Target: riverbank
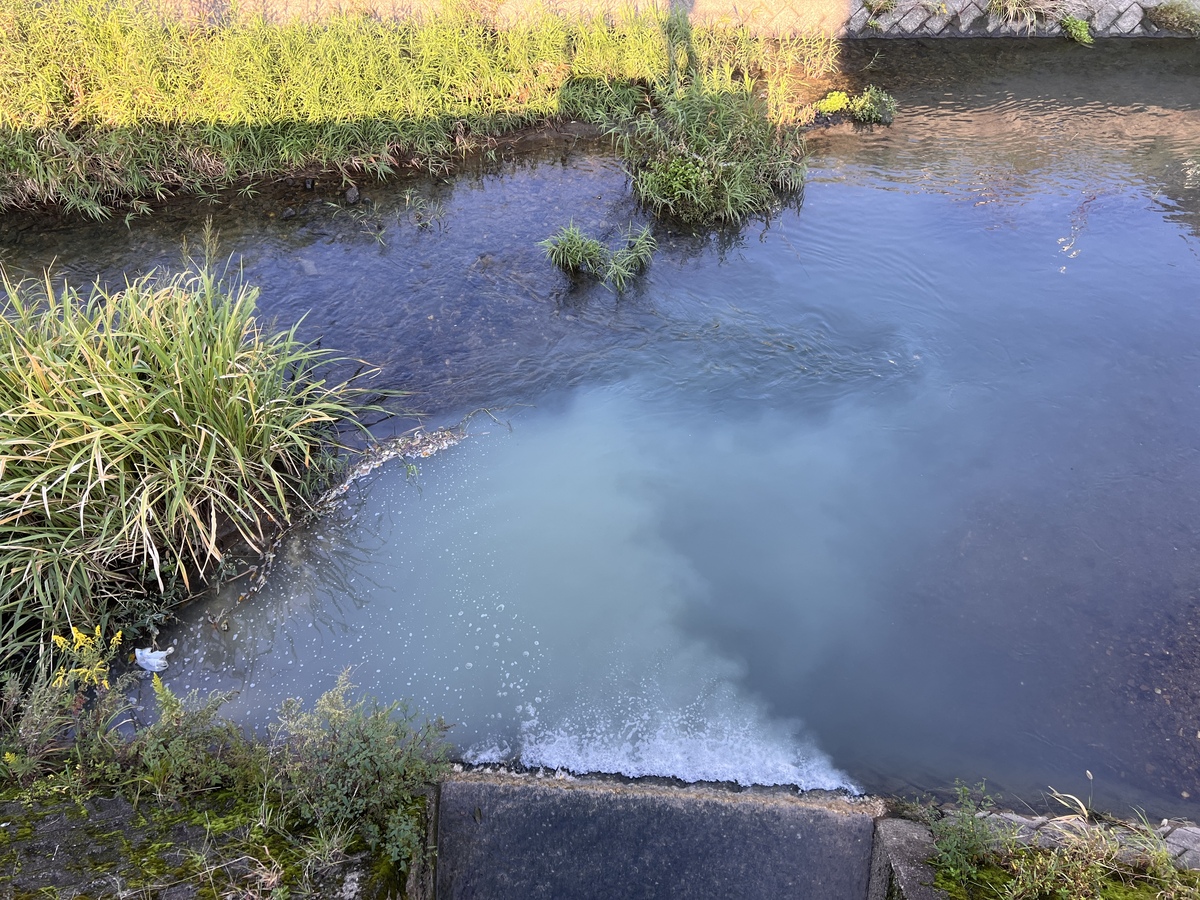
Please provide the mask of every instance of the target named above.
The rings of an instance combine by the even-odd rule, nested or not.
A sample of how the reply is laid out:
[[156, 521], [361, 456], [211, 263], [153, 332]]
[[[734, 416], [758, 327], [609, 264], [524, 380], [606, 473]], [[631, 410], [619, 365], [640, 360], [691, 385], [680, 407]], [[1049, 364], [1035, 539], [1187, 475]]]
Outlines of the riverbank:
[[1083, 805], [1054, 817], [1003, 810], [966, 793], [958, 804], [920, 805], [887, 798], [785, 788], [741, 788], [718, 784], [683, 785], [662, 779], [618, 779], [545, 770], [467, 769], [459, 767], [426, 793], [423, 838], [430, 848], [402, 882], [380, 880], [377, 860], [367, 853], [330, 853], [305, 859], [244, 851], [247, 825], [117, 798], [94, 797], [78, 802], [45, 794], [32, 802], [0, 804], [0, 863], [7, 875], [7, 898], [146, 895], [181, 900], [212, 897], [315, 896], [352, 900], [402, 895], [410, 900], [484, 896], [494, 899], [690, 896], [703, 900], [733, 895], [758, 900], [793, 894], [837, 900], [960, 900], [988, 896], [1097, 898], [1194, 900], [1200, 893], [1200, 827], [1171, 819], [1157, 823], [1092, 816]]
[[90, 217], [146, 212], [148, 200], [179, 192], [208, 193], [240, 180], [315, 167], [380, 178], [406, 166], [442, 172], [464, 151], [490, 149], [496, 137], [547, 121], [578, 119], [609, 127], [628, 122], [661, 91], [687, 81], [712, 96], [762, 90], [762, 113], [778, 124], [793, 123], [808, 114], [803, 82], [834, 71], [838, 49], [832, 36], [819, 31], [775, 37], [740, 27], [693, 25], [682, 15], [634, 10], [609, 18], [535, 8], [519, 23], [500, 25], [486, 9], [466, 3], [446, 4], [434, 13], [385, 20], [343, 11], [317, 21], [294, 19], [276, 22], [249, 14], [226, 14], [213, 28], [124, 1], [99, 6], [70, 1], [4, 0], [0, 15], [6, 34], [0, 78], [0, 209], [51, 203]]

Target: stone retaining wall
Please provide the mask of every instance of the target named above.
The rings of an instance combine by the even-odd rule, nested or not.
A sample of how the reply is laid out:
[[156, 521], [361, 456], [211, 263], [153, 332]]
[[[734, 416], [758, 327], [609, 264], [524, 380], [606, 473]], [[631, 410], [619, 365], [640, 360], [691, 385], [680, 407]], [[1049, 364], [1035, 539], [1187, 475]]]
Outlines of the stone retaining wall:
[[1030, 23], [1008, 20], [990, 11], [988, 0], [898, 0], [890, 11], [873, 13], [869, 7], [877, 4], [854, 0], [851, 14], [837, 34], [849, 38], [1060, 37], [1063, 33], [1058, 21], [1067, 14], [1088, 22], [1093, 34], [1098, 37], [1171, 37], [1179, 34], [1154, 27], [1146, 12], [1165, 0], [1066, 0], [1056, 3], [1040, 3], [1049, 12]]

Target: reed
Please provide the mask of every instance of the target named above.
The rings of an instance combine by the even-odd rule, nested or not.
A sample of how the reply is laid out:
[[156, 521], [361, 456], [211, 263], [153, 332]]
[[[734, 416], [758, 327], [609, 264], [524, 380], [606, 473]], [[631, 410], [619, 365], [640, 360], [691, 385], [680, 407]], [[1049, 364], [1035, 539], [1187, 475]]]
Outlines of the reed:
[[230, 537], [263, 549], [272, 532], [292, 520], [336, 468], [336, 426], [354, 414], [364, 391], [349, 382], [327, 383], [320, 369], [330, 358], [298, 340], [295, 330], [265, 333], [254, 318], [256, 289], [225, 285], [207, 268], [166, 279], [143, 277], [114, 292], [94, 287], [86, 296], [66, 285], [2, 282], [5, 310], [0, 321], [0, 471], [0, 669], [16, 668], [37, 657], [48, 633], [98, 626], [107, 632], [162, 608], [211, 576]]
[[[668, 83], [677, 62], [667, 32], [670, 18], [653, 11], [588, 18], [536, 8], [517, 23], [499, 25], [465, 0], [443, 4], [439, 13], [387, 19], [342, 13], [318, 20], [295, 18], [276, 21], [231, 12], [218, 24], [187, 22], [132, 0], [0, 0], [0, 208], [49, 203], [98, 218], [121, 206], [143, 212], [148, 201], [175, 192], [212, 191], [242, 178], [312, 166], [383, 175], [404, 164], [443, 170], [456, 154], [513, 129], [566, 116], [606, 124], [628, 117], [646, 102], [648, 89]], [[760, 83], [776, 119], [798, 115], [797, 90], [804, 79], [833, 70], [838, 55], [835, 40], [822, 34], [775, 38], [740, 27], [696, 26], [691, 36], [692, 68], [712, 82]]]

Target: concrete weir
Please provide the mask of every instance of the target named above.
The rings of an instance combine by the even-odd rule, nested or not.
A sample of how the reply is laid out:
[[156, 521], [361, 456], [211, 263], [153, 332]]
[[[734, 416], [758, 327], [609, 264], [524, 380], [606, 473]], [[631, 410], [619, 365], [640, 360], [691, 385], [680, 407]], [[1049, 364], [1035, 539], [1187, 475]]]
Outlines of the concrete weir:
[[846, 900], [887, 897], [892, 868], [883, 857], [872, 861], [876, 820], [884, 812], [881, 801], [820, 792], [801, 794], [785, 789], [722, 790], [718, 788], [621, 782], [615, 780], [526, 775], [469, 773], [442, 784], [438, 815], [437, 897], [441, 900], [514, 900], [608, 898], [706, 898]]

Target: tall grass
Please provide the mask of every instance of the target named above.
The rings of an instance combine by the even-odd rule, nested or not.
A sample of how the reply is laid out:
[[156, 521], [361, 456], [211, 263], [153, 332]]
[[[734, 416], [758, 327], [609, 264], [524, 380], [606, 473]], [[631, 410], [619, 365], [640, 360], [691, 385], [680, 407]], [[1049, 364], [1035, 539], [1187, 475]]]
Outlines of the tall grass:
[[348, 383], [327, 384], [319, 370], [324, 353], [300, 342], [294, 330], [266, 334], [253, 317], [257, 292], [242, 285], [226, 289], [209, 270], [164, 279], [142, 278], [113, 293], [95, 287], [85, 296], [69, 286], [3, 280], [4, 312], [0, 321], [0, 539], [0, 668], [15, 667], [42, 643], [48, 631], [117, 627], [145, 609], [149, 599], [195, 587], [214, 571], [230, 536], [262, 548], [270, 533], [293, 517], [337, 464], [331, 449], [337, 422], [353, 414], [362, 391]]
[[[438, 13], [392, 20], [340, 13], [329, 18], [274, 21], [233, 12], [216, 26], [174, 19], [134, 0], [0, 0], [0, 207], [54, 202], [91, 216], [103, 216], [120, 204], [160, 197], [173, 191], [209, 191], [242, 177], [312, 166], [385, 174], [403, 163], [439, 169], [458, 151], [515, 128], [563, 116], [607, 123], [635, 111], [649, 87], [666, 83], [679, 61], [666, 33], [669, 19], [656, 11], [588, 18], [535, 9], [518, 22], [499, 26], [464, 0], [446, 3]], [[826, 34], [775, 38], [740, 27], [697, 26], [692, 34], [690, 67], [716, 82], [761, 83], [777, 118], [797, 115], [796, 90], [804, 78], [833, 69], [837, 44]]]

